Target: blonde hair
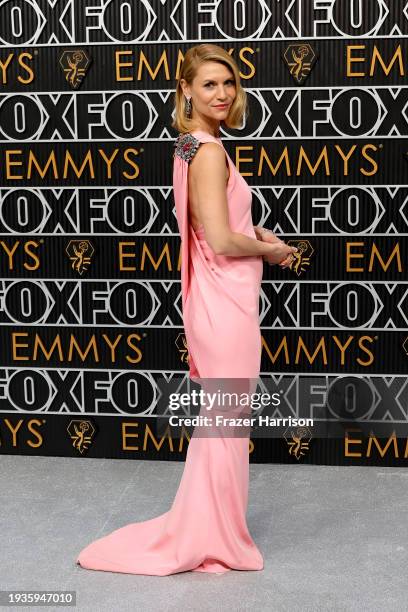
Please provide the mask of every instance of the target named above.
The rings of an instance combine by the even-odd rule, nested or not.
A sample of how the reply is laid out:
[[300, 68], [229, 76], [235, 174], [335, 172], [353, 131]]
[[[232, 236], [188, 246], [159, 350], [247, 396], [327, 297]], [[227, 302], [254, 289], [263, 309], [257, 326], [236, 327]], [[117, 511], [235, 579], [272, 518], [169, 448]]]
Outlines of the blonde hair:
[[248, 110], [247, 95], [241, 84], [239, 69], [235, 60], [222, 47], [209, 43], [194, 46], [188, 49], [185, 55], [181, 66], [179, 79], [177, 83], [174, 99], [175, 116], [171, 124], [178, 132], [185, 133], [200, 128], [192, 118], [188, 118], [185, 111], [186, 99], [180, 84], [181, 79], [184, 79], [190, 86], [197, 74], [198, 69], [204, 62], [213, 61], [221, 63], [231, 70], [235, 78], [236, 96], [232, 104], [227, 118], [221, 122], [230, 128], [240, 128]]

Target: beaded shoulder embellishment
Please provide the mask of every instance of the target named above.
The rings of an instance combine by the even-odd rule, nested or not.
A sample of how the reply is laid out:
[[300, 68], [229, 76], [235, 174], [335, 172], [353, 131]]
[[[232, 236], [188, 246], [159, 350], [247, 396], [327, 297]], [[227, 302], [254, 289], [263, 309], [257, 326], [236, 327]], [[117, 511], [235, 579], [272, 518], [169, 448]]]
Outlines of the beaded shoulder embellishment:
[[182, 159], [190, 163], [197, 151], [201, 143], [199, 140], [189, 133], [180, 133], [175, 142], [174, 141], [175, 152], [174, 154], [178, 156]]

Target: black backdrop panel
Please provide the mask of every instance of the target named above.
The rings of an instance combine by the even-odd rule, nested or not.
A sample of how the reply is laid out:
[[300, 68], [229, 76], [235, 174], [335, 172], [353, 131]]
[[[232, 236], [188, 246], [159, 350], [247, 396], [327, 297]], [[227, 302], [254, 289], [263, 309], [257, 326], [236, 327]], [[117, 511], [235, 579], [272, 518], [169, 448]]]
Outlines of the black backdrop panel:
[[[171, 127], [175, 87], [185, 50], [207, 40], [223, 46], [236, 59], [249, 100], [249, 114], [241, 130], [222, 131], [226, 149], [253, 191], [253, 223], [266, 226], [302, 250], [294, 269], [265, 266], [260, 301], [262, 342], [261, 383], [282, 393], [291, 415], [340, 422], [345, 434], [338, 438], [321, 438], [293, 428], [286, 436], [250, 439], [250, 461], [364, 465], [408, 465], [408, 140], [408, 20], [403, 1], [394, 0], [337, 1], [321, 4], [299, 0], [255, 0], [236, 4], [228, 0], [203, 12], [201, 0], [184, 2], [83, 0], [70, 3], [41, 0], [7, 0], [0, 7], [0, 447], [3, 453], [181, 460], [185, 455], [187, 441], [156, 433], [159, 392], [172, 377], [179, 377], [188, 389], [188, 349], [183, 332], [180, 287], [180, 244], [171, 185], [173, 144], [177, 134]], [[292, 454], [295, 433], [303, 439], [303, 452]]]

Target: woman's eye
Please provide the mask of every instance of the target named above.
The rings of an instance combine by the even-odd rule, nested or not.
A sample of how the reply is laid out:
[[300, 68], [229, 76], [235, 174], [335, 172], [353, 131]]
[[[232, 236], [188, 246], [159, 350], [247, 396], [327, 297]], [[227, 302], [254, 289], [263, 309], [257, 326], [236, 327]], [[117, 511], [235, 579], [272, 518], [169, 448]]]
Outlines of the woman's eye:
[[[228, 80], [228, 81], [225, 82], [228, 83], [235, 85], [234, 84], [236, 83], [232, 80]], [[205, 84], [205, 87], [211, 86], [214, 84], [210, 83], [206, 83], [208, 84]]]

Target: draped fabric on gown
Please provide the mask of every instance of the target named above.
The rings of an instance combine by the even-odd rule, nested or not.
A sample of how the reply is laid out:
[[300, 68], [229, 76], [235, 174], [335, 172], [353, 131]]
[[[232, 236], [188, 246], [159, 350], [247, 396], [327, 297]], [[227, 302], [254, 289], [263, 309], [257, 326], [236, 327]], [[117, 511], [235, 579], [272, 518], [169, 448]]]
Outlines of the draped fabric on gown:
[[[183, 474], [170, 511], [146, 521], [128, 524], [92, 542], [80, 552], [77, 561], [83, 568], [115, 572], [164, 576], [189, 570], [213, 573], [223, 573], [230, 570], [263, 570], [263, 558], [249, 532], [246, 521], [249, 477], [249, 430], [244, 437], [199, 437], [196, 428], [188, 446]], [[194, 381], [209, 379], [240, 379], [237, 384], [254, 391], [253, 382], [259, 375], [261, 352], [261, 337], [259, 325], [259, 296], [263, 267], [262, 258], [257, 256], [236, 257], [216, 255], [206, 242], [204, 228], [193, 229], [188, 215], [188, 176], [189, 160], [179, 156], [183, 143], [193, 142], [197, 148], [204, 142], [216, 142], [223, 148], [221, 140], [196, 129], [180, 141], [174, 156], [173, 187], [177, 218], [181, 239], [181, 278], [183, 319], [189, 357], [189, 376]], [[229, 164], [230, 176], [227, 187], [228, 212], [231, 230], [256, 238], [251, 215], [251, 190], [224, 149]]]

